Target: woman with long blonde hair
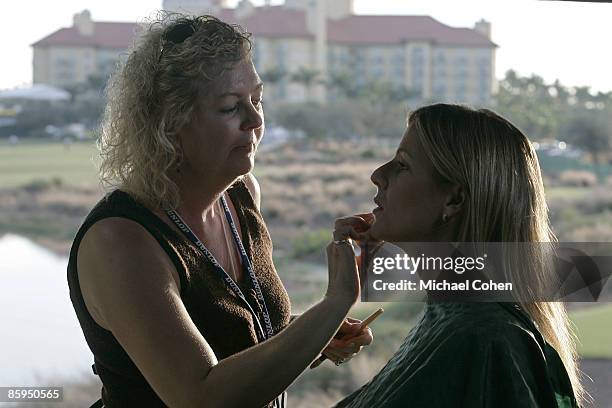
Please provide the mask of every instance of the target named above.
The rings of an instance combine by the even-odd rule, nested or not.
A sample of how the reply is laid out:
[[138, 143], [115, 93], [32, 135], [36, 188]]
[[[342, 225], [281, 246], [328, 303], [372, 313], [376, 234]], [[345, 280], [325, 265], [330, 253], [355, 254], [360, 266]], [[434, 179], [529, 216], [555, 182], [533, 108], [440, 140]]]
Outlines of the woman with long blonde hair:
[[[525, 282], [544, 282], [553, 278], [544, 258], [534, 251], [521, 260], [522, 269], [509, 267], [507, 272], [518, 285], [515, 303], [473, 303], [427, 302], [422, 316], [393, 358], [369, 383], [340, 402], [336, 407], [576, 407], [583, 399], [574, 341], [563, 303], [533, 301]], [[394, 158], [376, 170], [370, 178], [377, 187], [375, 219], [366, 232], [363, 228], [348, 229], [346, 234], [357, 240], [379, 240], [393, 242], [482, 242], [533, 243], [556, 241], [550, 229], [541, 174], [535, 151], [526, 136], [508, 121], [488, 109], [476, 110], [457, 105], [438, 104], [420, 108], [410, 114], [407, 130]], [[355, 217], [354, 224], [361, 225], [368, 219]]]

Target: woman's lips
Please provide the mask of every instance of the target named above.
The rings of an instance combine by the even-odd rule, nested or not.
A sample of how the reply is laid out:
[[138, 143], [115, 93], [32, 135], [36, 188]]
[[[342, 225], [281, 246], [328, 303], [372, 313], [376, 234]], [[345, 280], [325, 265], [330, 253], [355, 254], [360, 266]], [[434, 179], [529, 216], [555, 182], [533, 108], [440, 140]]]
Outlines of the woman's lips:
[[383, 210], [383, 206], [381, 205], [381, 201], [379, 197], [377, 196], [373, 198], [374, 203], [378, 206], [372, 211], [374, 212], [378, 211], [382, 211]]
[[249, 143], [251, 144], [241, 145], [243, 146], [238, 146], [233, 150], [238, 150], [238, 151], [250, 153], [254, 151], [255, 148], [253, 143]]

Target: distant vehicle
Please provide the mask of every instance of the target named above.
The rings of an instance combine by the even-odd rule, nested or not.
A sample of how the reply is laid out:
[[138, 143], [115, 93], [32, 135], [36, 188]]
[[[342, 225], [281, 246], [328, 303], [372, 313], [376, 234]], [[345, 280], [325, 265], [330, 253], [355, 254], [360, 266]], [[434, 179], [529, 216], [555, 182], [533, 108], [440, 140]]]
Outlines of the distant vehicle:
[[83, 124], [79, 123], [73, 123], [64, 126], [60, 126], [48, 125], [44, 128], [46, 133], [55, 140], [64, 140], [67, 138], [79, 140], [84, 140], [88, 138], [88, 131], [87, 127]]
[[584, 153], [581, 149], [575, 147], [563, 141], [554, 140], [550, 142], [535, 142], [533, 143], [535, 150], [544, 155], [551, 157], [563, 157], [575, 159], [578, 159], [582, 157]]

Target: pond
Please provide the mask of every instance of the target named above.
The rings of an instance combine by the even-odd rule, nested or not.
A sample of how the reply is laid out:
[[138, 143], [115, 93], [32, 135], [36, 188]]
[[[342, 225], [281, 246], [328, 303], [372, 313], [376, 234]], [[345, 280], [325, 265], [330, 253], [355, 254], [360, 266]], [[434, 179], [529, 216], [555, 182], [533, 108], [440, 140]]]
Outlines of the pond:
[[15, 235], [7, 234], [0, 237], [0, 320], [3, 326], [0, 332], [0, 386], [45, 386], [62, 384], [50, 384], [49, 381], [92, 375], [91, 368], [93, 357], [88, 348], [70, 301], [66, 275], [67, 258], [58, 256], [46, 249], [25, 238]]

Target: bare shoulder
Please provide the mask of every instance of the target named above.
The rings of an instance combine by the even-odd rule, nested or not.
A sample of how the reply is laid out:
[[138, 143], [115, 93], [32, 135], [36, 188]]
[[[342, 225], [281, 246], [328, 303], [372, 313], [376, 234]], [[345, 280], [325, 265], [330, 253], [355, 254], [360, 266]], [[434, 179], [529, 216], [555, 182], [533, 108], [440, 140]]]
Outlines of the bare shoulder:
[[[168, 256], [144, 227], [134, 221], [113, 217], [96, 222], [85, 235], [79, 248], [77, 265], [81, 290], [90, 314], [94, 310], [114, 336], [160, 397], [170, 406], [183, 406], [188, 398], [193, 398], [184, 391], [199, 388], [205, 372], [217, 363], [214, 353], [191, 319], [180, 297], [180, 292], [173, 275], [174, 266]], [[173, 371], [173, 376], [167, 376], [170, 366]]]
[[[147, 279], [154, 279], [161, 278], [169, 273], [176, 285], [180, 290], [180, 280], [173, 263], [152, 235], [141, 225], [130, 219], [118, 217], [109, 217], [101, 220], [93, 224], [85, 234], [79, 247], [77, 259], [77, 267], [79, 278], [92, 279], [132, 279], [137, 280], [142, 277], [133, 271], [135, 266], [142, 266], [134, 270], [141, 271], [152, 265], [156, 265], [159, 272], [154, 276], [147, 275]], [[100, 267], [104, 267], [109, 270], [102, 275], [89, 272]], [[123, 269], [128, 269], [132, 272], [127, 276], [120, 273]]]
[[252, 196], [258, 209], [260, 209], [261, 201], [261, 194], [260, 187], [259, 183], [254, 175], [250, 172], [243, 177], [244, 182]]

